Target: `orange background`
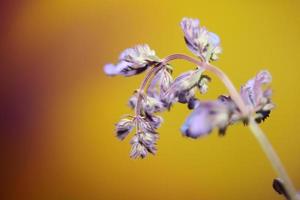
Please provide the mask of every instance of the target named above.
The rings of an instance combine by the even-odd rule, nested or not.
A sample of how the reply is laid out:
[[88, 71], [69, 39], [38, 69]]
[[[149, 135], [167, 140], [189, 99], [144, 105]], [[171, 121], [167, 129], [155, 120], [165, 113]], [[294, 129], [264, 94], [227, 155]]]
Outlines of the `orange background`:
[[[1, 95], [2, 108], [0, 145], [1, 179], [0, 199], [7, 200], [56, 200], [141, 199], [145, 200], [160, 199], [166, 200], [181, 199], [195, 200], [234, 199], [252, 200], [281, 199], [271, 188], [272, 181], [276, 176], [258, 144], [248, 129], [240, 125], [229, 128], [226, 137], [221, 138], [214, 132], [211, 136], [196, 140], [183, 138], [179, 129], [189, 112], [184, 105], [176, 105], [170, 113], [164, 113], [165, 122], [159, 130], [158, 154], [142, 160], [133, 160], [129, 158], [129, 138], [122, 143], [115, 138], [113, 129], [120, 116], [130, 112], [127, 106], [127, 100], [140, 83], [144, 75], [128, 78], [118, 77], [113, 78], [104, 76], [102, 69], [103, 64], [117, 61], [119, 53], [124, 49], [139, 43], [147, 43], [162, 57], [175, 53], [191, 54], [186, 48], [179, 25], [180, 20], [185, 16], [199, 18], [206, 27], [220, 36], [224, 52], [215, 64], [223, 69], [238, 87], [262, 69], [268, 69], [273, 76], [274, 101], [277, 107], [266, 122], [262, 126], [281, 158], [296, 187], [300, 189], [300, 143], [298, 105], [300, 98], [299, 78], [300, 72], [299, 66], [300, 26], [299, 2], [295, 0], [243, 1], [157, 1], [61, 0], [13, 0], [1, 2], [0, 14]], [[227, 91], [213, 75], [213, 79], [208, 94], [202, 99], [214, 99], [218, 95]], [[177, 74], [194, 66], [182, 61], [174, 61], [173, 65]]]

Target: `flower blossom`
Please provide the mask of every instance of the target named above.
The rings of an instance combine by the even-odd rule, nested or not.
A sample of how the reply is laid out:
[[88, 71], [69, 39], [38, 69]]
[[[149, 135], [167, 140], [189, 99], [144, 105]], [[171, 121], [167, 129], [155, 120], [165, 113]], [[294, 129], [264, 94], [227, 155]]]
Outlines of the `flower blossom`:
[[199, 25], [199, 20], [197, 19], [187, 18], [183, 18], [181, 22], [181, 27], [184, 33], [184, 38], [187, 45], [190, 50], [196, 55], [208, 62], [210, 61], [214, 61], [218, 59], [218, 55], [220, 54], [222, 50], [220, 46], [220, 40], [218, 36], [214, 33], [210, 32], [204, 27]]
[[108, 64], [104, 66], [104, 71], [107, 75], [112, 76], [118, 75], [129, 76], [135, 75], [141, 73], [147, 69], [148, 67], [157, 63], [161, 60], [155, 55], [155, 51], [150, 49], [150, 47], [146, 44], [142, 45], [138, 45], [132, 48], [129, 48], [125, 50], [120, 54], [119, 61], [116, 65], [112, 64]]
[[241, 87], [241, 96], [245, 103], [250, 109], [253, 113], [257, 113], [256, 114], [255, 118], [257, 122], [261, 122], [261, 120], [265, 120], [269, 115], [271, 111], [275, 106], [274, 105], [271, 101], [271, 98], [272, 92], [270, 88], [263, 90], [262, 86], [270, 83], [272, 79], [271, 75], [268, 71], [264, 70], [259, 72], [256, 76], [248, 81], [245, 85]]
[[184, 135], [193, 138], [197, 138], [201, 136], [207, 135], [209, 133], [214, 129], [212, 128], [218, 128], [220, 133], [222, 134], [225, 132], [226, 128], [229, 124], [230, 116], [233, 111], [227, 106], [220, 101], [218, 100], [216, 101], [200, 102], [199, 106], [197, 107], [187, 119], [183, 126], [182, 126], [181, 130]]
[[208, 88], [207, 84], [210, 80], [209, 76], [203, 75], [203, 71], [205, 71], [201, 68], [197, 68], [196, 70], [192, 70], [184, 73], [178, 76], [173, 82], [170, 86], [168, 90], [162, 95], [162, 101], [167, 105], [165, 106], [170, 107], [174, 102], [187, 103], [191, 105], [196, 99], [195, 96], [195, 90], [197, 86], [201, 93], [206, 93]]
[[134, 121], [132, 117], [126, 117], [122, 118], [115, 126], [116, 126], [116, 133], [117, 137], [121, 140], [125, 139], [125, 138], [131, 131], [134, 127], [135, 126]]

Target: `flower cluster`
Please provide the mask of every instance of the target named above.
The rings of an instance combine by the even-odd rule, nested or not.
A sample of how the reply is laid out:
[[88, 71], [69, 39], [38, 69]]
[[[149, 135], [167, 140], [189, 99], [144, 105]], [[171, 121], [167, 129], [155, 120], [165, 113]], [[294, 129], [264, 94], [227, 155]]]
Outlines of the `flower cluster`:
[[[199, 27], [199, 19], [184, 18], [181, 23], [185, 41], [189, 49], [200, 58], [195, 69], [185, 72], [174, 78], [172, 77], [173, 67], [168, 63], [171, 59], [176, 59], [176, 54], [161, 60], [148, 45], [138, 45], [122, 52], [116, 65], [108, 64], [104, 66], [104, 72], [110, 76], [120, 75], [127, 76], [132, 76], [143, 72], [148, 71], [141, 87], [134, 92], [128, 103], [131, 108], [135, 110], [135, 115], [125, 115], [116, 125], [116, 135], [121, 140], [125, 139], [130, 132], [135, 129], [136, 131], [130, 142], [132, 146], [131, 153], [131, 158], [144, 158], [148, 153], [155, 154], [157, 150], [156, 145], [158, 138], [158, 134], [157, 130], [161, 124], [163, 120], [158, 114], [161, 112], [171, 109], [174, 103], [182, 103], [187, 104], [188, 108], [193, 110], [181, 128], [181, 132], [185, 136], [193, 138], [197, 138], [211, 133], [214, 129], [218, 129], [220, 135], [224, 135], [228, 126], [240, 122], [247, 124], [250, 114], [259, 123], [265, 120], [269, 115], [274, 106], [271, 100], [271, 89], [262, 87], [271, 82], [271, 76], [269, 72], [265, 70], [261, 71], [257, 75], [242, 86], [238, 97], [230, 95], [220, 95], [216, 100], [208, 101], [203, 101], [197, 98], [197, 93], [204, 94], [207, 92], [209, 83], [212, 79], [206, 74], [207, 65], [213, 67], [210, 62], [218, 59], [218, 55], [221, 53], [220, 40], [217, 35], [209, 31], [204, 27]], [[243, 106], [247, 108], [249, 116], [245, 116], [241, 109], [240, 104], [237, 104], [236, 98], [240, 99]], [[187, 58], [188, 62], [193, 59], [184, 55], [179, 58]]]

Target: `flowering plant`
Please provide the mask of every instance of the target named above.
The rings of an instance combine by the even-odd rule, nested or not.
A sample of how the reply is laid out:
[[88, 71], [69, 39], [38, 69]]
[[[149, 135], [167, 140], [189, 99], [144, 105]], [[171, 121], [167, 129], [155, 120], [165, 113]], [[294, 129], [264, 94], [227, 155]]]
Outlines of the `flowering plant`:
[[[255, 77], [250, 79], [241, 87], [239, 93], [235, 88], [230, 80], [224, 72], [210, 63], [218, 59], [221, 52], [220, 40], [218, 36], [199, 24], [199, 20], [190, 18], [183, 18], [181, 22], [185, 42], [187, 46], [198, 58], [193, 58], [183, 54], [173, 54], [161, 59], [155, 53], [147, 44], [140, 45], [127, 49], [121, 53], [118, 64], [108, 64], [104, 66], [104, 72], [110, 76], [121, 75], [126, 77], [136, 75], [148, 71], [148, 72], [140, 87], [133, 94], [129, 101], [129, 106], [135, 111], [135, 115], [124, 115], [116, 125], [116, 135], [122, 141], [134, 128], [136, 131], [130, 142], [132, 146], [130, 156], [133, 158], [143, 158], [149, 154], [155, 154], [157, 150], [156, 144], [158, 139], [157, 129], [161, 124], [163, 120], [158, 114], [161, 112], [171, 109], [173, 104], [178, 103], [187, 104], [187, 107], [193, 111], [181, 127], [181, 131], [184, 136], [194, 138], [199, 138], [209, 134], [212, 130], [217, 129], [220, 135], [224, 135], [229, 126], [241, 122], [249, 126], [254, 135], [260, 143], [262, 147], [280, 178], [274, 180], [273, 187], [278, 193], [282, 194], [288, 199], [299, 199], [292, 184], [277, 155], [268, 141], [258, 124], [264, 121], [275, 107], [271, 100], [272, 92], [270, 87], [264, 87], [270, 84], [272, 79], [271, 75], [267, 70], [263, 70], [257, 73]], [[228, 90], [228, 94], [222, 94], [216, 100], [208, 101], [199, 100], [196, 96], [197, 92], [204, 94], [207, 92], [209, 83], [211, 79], [206, 73], [207, 71], [215, 74], [224, 84]], [[174, 79], [172, 76], [173, 69], [169, 62], [176, 59], [182, 59], [192, 63], [195, 65], [194, 69], [183, 73]]]

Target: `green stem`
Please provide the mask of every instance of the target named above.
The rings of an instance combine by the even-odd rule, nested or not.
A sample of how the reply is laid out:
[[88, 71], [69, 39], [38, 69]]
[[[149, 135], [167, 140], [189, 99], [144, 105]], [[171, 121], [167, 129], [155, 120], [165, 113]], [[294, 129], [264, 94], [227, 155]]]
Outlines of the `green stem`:
[[290, 200], [299, 200], [299, 198], [293, 185], [278, 156], [269, 141], [266, 136], [258, 125], [253, 118], [250, 118], [249, 123], [249, 127], [255, 137], [260, 144], [261, 147], [268, 158], [273, 168], [277, 173], [278, 176], [283, 180], [286, 191]]

